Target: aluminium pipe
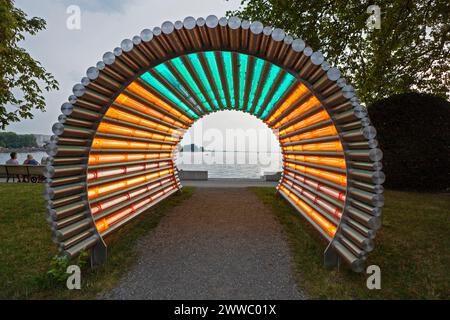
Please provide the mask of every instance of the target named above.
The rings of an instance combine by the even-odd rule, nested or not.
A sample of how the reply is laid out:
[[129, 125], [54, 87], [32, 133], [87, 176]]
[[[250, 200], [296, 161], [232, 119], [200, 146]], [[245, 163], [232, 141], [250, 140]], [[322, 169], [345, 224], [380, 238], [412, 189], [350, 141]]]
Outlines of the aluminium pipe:
[[147, 164], [161, 162], [173, 162], [173, 158], [171, 157], [165, 157], [161, 158], [158, 158], [141, 160], [131, 161], [125, 161], [113, 162], [97, 164], [90, 164], [89, 167], [90, 170], [104, 169], [108, 169], [120, 166], [127, 166], [132, 165]]
[[113, 191], [107, 194], [91, 199], [90, 200], [91, 207], [97, 204], [121, 195], [125, 193], [131, 192], [137, 189], [147, 186], [156, 182], [162, 181], [169, 178], [173, 178], [175, 173], [171, 172], [173, 173], [168, 173], [152, 180], [140, 183], [126, 187], [116, 191]]
[[383, 155], [381, 150], [377, 148], [373, 148], [375, 149], [363, 150], [349, 150], [345, 151], [346, 156], [352, 160], [361, 161], [372, 161], [376, 162], [381, 161]]
[[73, 259], [76, 256], [81, 252], [91, 248], [92, 247], [97, 244], [100, 240], [98, 235], [96, 234], [95, 234], [81, 241], [69, 248], [65, 250], [61, 253], [69, 259]]
[[84, 231], [92, 226], [92, 221], [90, 218], [86, 218], [86, 219], [76, 222], [72, 224], [61, 229], [55, 230], [54, 231], [56, 236], [58, 240], [63, 241], [67, 239], [72, 237], [78, 233]]
[[262, 33], [261, 40], [259, 45], [258, 52], [262, 52], [266, 59], [267, 57], [267, 51], [269, 40], [271, 40], [272, 28], [273, 27], [265, 26]]
[[384, 190], [383, 186], [378, 184], [367, 183], [359, 181], [352, 181], [351, 184], [356, 187], [363, 190], [378, 194], [382, 194]]
[[50, 187], [56, 187], [61, 186], [67, 184], [75, 183], [81, 181], [82, 181], [85, 179], [85, 175], [79, 175], [77, 176], [71, 176], [59, 178], [51, 179], [46, 179], [46, 184]]
[[139, 202], [144, 199], [151, 197], [161, 191], [176, 184], [175, 180], [171, 180], [167, 182], [158, 186], [153, 189], [149, 190], [146, 192], [134, 197], [129, 197], [129, 199], [125, 201], [121, 201], [121, 202], [113, 206], [99, 212], [95, 214], [94, 219], [96, 222], [106, 218], [113, 215], [121, 210], [131, 206]]
[[105, 238], [106, 237], [116, 230], [129, 222], [136, 217], [150, 208], [150, 207], [155, 205], [169, 196], [177, 192], [180, 188], [179, 185], [177, 190], [177, 188], [173, 190], [170, 191], [154, 201], [138, 210], [133, 214], [120, 221], [112, 226], [101, 233], [101, 236]]
[[91, 229], [84, 232], [78, 234], [73, 237], [59, 243], [58, 244], [59, 249], [63, 251], [69, 249], [69, 248], [74, 246], [82, 241], [95, 234], [95, 230]]
[[384, 199], [383, 195], [375, 193], [372, 193], [352, 187], [349, 188], [349, 193], [352, 197], [357, 199], [372, 206], [378, 207], [382, 207], [384, 204]]
[[54, 187], [46, 186], [45, 191], [45, 197], [48, 199], [52, 200], [56, 200], [66, 196], [70, 196], [81, 193], [84, 191], [85, 187], [85, 183], [84, 182], [82, 183], [75, 183], [66, 185], [59, 187]]
[[366, 255], [367, 257], [367, 252], [361, 249], [351, 241], [344, 237], [340, 236], [338, 236], [336, 240], [339, 240], [340, 243], [353, 254], [354, 254], [355, 257], [359, 259], [365, 259]]
[[356, 256], [338, 241], [333, 241], [332, 244], [333, 247], [337, 252], [342, 259], [350, 266], [353, 271], [358, 272], [362, 272], [364, 268], [364, 260]]
[[369, 228], [361, 224], [355, 220], [349, 217], [346, 217], [345, 219], [345, 223], [363, 235], [363, 236], [368, 238], [372, 240], [374, 239], [376, 234], [376, 230]]
[[273, 28], [275, 29], [271, 30], [271, 35], [270, 33], [271, 38], [268, 42], [266, 57], [270, 60], [272, 60], [276, 57], [277, 57], [281, 60], [283, 57], [279, 55], [280, 50], [283, 44], [286, 34], [283, 29], [277, 28]]
[[201, 48], [202, 46], [202, 37], [199, 35], [207, 32], [203, 29], [205, 25], [206, 21], [202, 18], [194, 19], [196, 18], [190, 17], [186, 17], [183, 21], [183, 31], [184, 29], [191, 49], [192, 50], [197, 50]]
[[220, 17], [218, 23], [218, 29], [220, 37], [221, 50], [222, 49], [229, 49], [230, 47], [230, 42], [228, 32], [228, 19], [225, 17]]
[[360, 201], [354, 198], [349, 197], [348, 201], [352, 206], [369, 214], [374, 216], [379, 217], [381, 214], [381, 209], [380, 207], [372, 206], [366, 203]]
[[332, 238], [312, 219], [288, 196], [283, 190], [279, 189], [279, 193], [303, 216], [310, 224], [326, 241], [331, 242]]
[[[180, 40], [185, 50], [190, 51], [193, 49], [193, 46], [189, 40], [189, 39], [187, 35], [188, 30], [186, 30], [186, 29], [183, 22], [178, 20], [174, 24], [175, 32], [177, 36]], [[196, 22], [194, 18], [191, 19], [193, 27], [195, 27]]]
[[147, 170], [138, 172], [124, 174], [117, 176], [95, 180], [88, 181], [88, 187], [95, 187], [101, 185], [112, 183], [118, 181], [148, 174], [160, 171], [167, 169], [171, 169], [172, 167], [171, 165], [167, 165], [165, 166], [159, 167]]
[[365, 251], [368, 252], [372, 251], [374, 246], [373, 245], [373, 241], [370, 239], [366, 237], [352, 227], [345, 223], [341, 223], [340, 227], [341, 233], [342, 231], [342, 236], [348, 239], [354, 243], [359, 247]]
[[304, 202], [318, 213], [324, 218], [335, 226], [337, 226], [339, 222], [338, 217], [335, 215], [337, 208], [332, 208], [335, 210], [334, 213], [329, 211], [325, 208], [324, 201], [321, 206], [317, 203], [317, 199], [310, 193], [299, 187], [294, 185], [294, 183], [284, 179], [281, 184], [287, 188], [298, 198]]
[[131, 59], [130, 56], [125, 54], [121, 47], [116, 47], [113, 51], [114, 54], [116, 58], [116, 61], [119, 61], [123, 63], [123, 65], [127, 67], [133, 74], [137, 72], [140, 68], [139, 64]]
[[315, 182], [304, 178], [301, 178], [295, 175], [293, 175], [289, 174], [284, 174], [283, 178], [287, 179], [305, 189], [313, 193], [319, 197], [327, 201], [337, 207], [342, 208], [344, 204], [345, 199], [345, 195], [338, 191]]
[[368, 228], [375, 230], [378, 230], [381, 225], [381, 221], [379, 217], [371, 215], [363, 211], [351, 206], [350, 205], [347, 209], [348, 216], [357, 221]]
[[294, 173], [310, 180], [312, 180], [330, 187], [330, 188], [341, 191], [346, 191], [346, 187], [338, 184], [326, 179], [321, 178], [317, 176], [312, 175], [308, 173], [301, 172], [297, 170], [287, 167], [284, 170], [290, 171]]
[[385, 176], [383, 172], [379, 171], [369, 171], [357, 169], [350, 168], [348, 171], [351, 178], [360, 181], [371, 182], [375, 184], [380, 184], [384, 183], [385, 179]]
[[48, 221], [52, 227], [56, 230], [65, 228], [65, 227], [82, 220], [88, 217], [90, 212], [86, 211], [79, 213], [73, 214], [59, 220], [55, 220], [54, 218], [49, 215], [48, 217]]
[[57, 200], [47, 200], [47, 208], [52, 209], [67, 205], [80, 201], [81, 201], [88, 195], [85, 192]]
[[51, 208], [48, 212], [49, 216], [51, 216], [54, 221], [57, 221], [72, 215], [77, 214], [81, 212], [85, 212], [88, 207], [88, 202], [85, 200], [82, 201], [74, 204], [67, 205], [62, 207], [55, 208]]
[[48, 178], [49, 179], [57, 177], [62, 177], [72, 175], [76, 175], [80, 174], [86, 170], [87, 169], [87, 165], [83, 164], [79, 165], [59, 166], [50, 165], [47, 165], [44, 169], [43, 173], [44, 177]]

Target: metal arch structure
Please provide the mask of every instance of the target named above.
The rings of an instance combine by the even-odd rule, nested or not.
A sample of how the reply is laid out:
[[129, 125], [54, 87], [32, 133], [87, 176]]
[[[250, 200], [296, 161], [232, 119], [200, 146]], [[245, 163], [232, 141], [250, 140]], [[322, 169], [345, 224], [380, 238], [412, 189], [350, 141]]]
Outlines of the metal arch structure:
[[221, 18], [212, 15], [205, 18], [186, 17], [184, 21], [166, 22], [152, 30], [146, 29], [132, 39], [123, 40], [120, 47], [104, 54], [103, 60], [87, 70], [86, 77], [73, 87], [73, 95], [62, 106], [62, 113], [53, 128], [54, 135], [48, 149], [49, 163], [45, 171], [47, 179], [45, 196], [48, 203], [48, 217], [54, 241], [64, 255], [72, 258], [82, 251], [90, 249], [93, 264], [103, 263], [106, 258], [105, 238], [155, 204], [182, 188], [173, 159], [175, 147], [187, 129], [198, 119], [209, 113], [227, 109], [247, 112], [264, 121], [278, 136], [283, 155], [283, 175], [276, 190], [286, 199], [328, 243], [325, 253], [325, 265], [331, 267], [344, 261], [355, 271], [362, 271], [367, 254], [373, 249], [373, 240], [380, 224], [384, 175], [381, 170], [382, 151], [377, 148], [376, 134], [364, 107], [360, 105], [352, 86], [348, 84], [337, 69], [330, 66], [320, 52], [315, 52], [300, 39], [295, 39], [279, 28], [265, 27], [259, 22], [243, 21], [237, 17]]

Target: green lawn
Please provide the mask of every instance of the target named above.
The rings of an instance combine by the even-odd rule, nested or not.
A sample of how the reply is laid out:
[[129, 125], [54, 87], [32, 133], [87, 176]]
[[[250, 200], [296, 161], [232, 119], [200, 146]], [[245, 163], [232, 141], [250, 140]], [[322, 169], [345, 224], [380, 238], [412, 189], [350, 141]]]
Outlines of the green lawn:
[[108, 239], [108, 263], [104, 266], [93, 270], [87, 269], [82, 271], [82, 290], [69, 291], [61, 284], [49, 283], [46, 274], [49, 269], [52, 257], [57, 253], [56, 248], [51, 239], [50, 229], [45, 219], [45, 205], [42, 195], [44, 186], [32, 184], [11, 184], [0, 183], [0, 299], [86, 299], [93, 298], [103, 289], [112, 288], [134, 260], [136, 240], [157, 226], [164, 213], [190, 196], [193, 192], [193, 188], [183, 188], [183, 192], [170, 197], [149, 210]]
[[264, 203], [272, 208], [283, 227], [289, 242], [293, 258], [293, 264], [298, 285], [313, 299], [450, 299], [450, 194], [430, 194], [390, 191], [385, 192], [386, 202], [383, 212], [383, 224], [375, 240], [375, 249], [369, 256], [367, 265], [377, 264], [381, 269], [381, 290], [369, 290], [366, 286], [367, 275], [354, 273], [344, 266], [339, 271], [323, 269], [323, 252], [326, 246], [315, 231], [279, 196], [277, 196], [272, 188], [251, 188]]

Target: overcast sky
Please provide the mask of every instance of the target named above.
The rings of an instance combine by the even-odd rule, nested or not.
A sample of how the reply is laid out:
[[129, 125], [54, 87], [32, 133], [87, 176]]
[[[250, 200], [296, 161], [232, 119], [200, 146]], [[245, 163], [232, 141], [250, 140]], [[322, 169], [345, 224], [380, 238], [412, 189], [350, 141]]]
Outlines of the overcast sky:
[[[166, 20], [176, 21], [181, 20], [186, 16], [203, 17], [213, 14], [223, 16], [227, 10], [239, 8], [240, 0], [140, 0], [16, 0], [16, 6], [22, 9], [30, 16], [38, 16], [44, 18], [47, 22], [47, 29], [33, 37], [29, 36], [23, 44], [33, 57], [41, 62], [44, 67], [56, 77], [60, 84], [60, 90], [46, 94], [47, 113], [36, 112], [33, 120], [26, 120], [10, 125], [6, 130], [21, 133], [36, 133], [51, 134], [51, 127], [60, 113], [60, 105], [66, 101], [74, 84], [80, 82], [88, 67], [95, 65], [107, 51], [111, 51], [120, 44], [122, 39], [131, 38], [143, 29], [158, 26]], [[264, 128], [263, 124], [255, 118], [239, 112], [229, 112], [220, 115], [216, 114], [205, 117], [204, 128], [217, 128], [223, 132], [227, 128]], [[81, 30], [69, 30], [66, 26], [66, 22], [69, 16], [66, 11], [70, 5], [78, 5], [81, 10]]]

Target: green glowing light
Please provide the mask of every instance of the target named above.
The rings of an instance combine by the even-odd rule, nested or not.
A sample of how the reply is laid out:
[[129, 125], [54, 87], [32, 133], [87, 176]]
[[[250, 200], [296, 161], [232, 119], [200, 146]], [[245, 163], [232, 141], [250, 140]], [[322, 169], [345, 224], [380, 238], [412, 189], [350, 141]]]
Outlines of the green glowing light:
[[246, 111], [250, 112], [255, 96], [256, 91], [258, 86], [264, 64], [264, 60], [255, 57], [255, 61], [253, 75], [251, 86], [251, 89], [249, 95], [248, 103]]
[[232, 62], [232, 56], [231, 52], [222, 52], [222, 58], [224, 62], [226, 76], [229, 92], [229, 94], [231, 102], [231, 108], [236, 108], [236, 103], [234, 93], [233, 75]]
[[183, 102], [177, 97], [159, 81], [152, 75], [148, 72], [147, 72], [142, 75], [141, 76], [142, 81], [143, 80], [154, 88], [177, 105], [179, 107], [195, 119], [196, 119], [200, 117], [195, 113]]
[[274, 107], [275, 103], [279, 101], [279, 100], [286, 91], [292, 84], [296, 79], [292, 75], [288, 74], [286, 74], [283, 79], [280, 85], [276, 91], [274, 95], [268, 104], [265, 110], [261, 116], [260, 118], [265, 121], [265, 119], [273, 107]]
[[201, 109], [198, 105], [197, 103], [189, 93], [184, 87], [172, 73], [165, 63], [157, 66], [154, 69], [164, 78], [178, 91], [200, 111], [201, 111]]
[[280, 73], [282, 69], [277, 66], [272, 64], [266, 81], [260, 97], [258, 102], [255, 108], [254, 112], [255, 116], [259, 111], [268, 93], [272, 87], [275, 80]]
[[223, 106], [227, 106], [227, 103], [221, 81], [220, 74], [214, 52], [206, 52], [205, 55], [207, 62], [212, 74], [216, 87], [218, 91], [221, 102]]
[[192, 92], [194, 92], [198, 99], [205, 107], [208, 111], [212, 111], [212, 108], [196, 83], [194, 79], [191, 75], [181, 59], [182, 58], [175, 58], [170, 61], [187, 83], [191, 89]]
[[216, 99], [214, 95], [213, 90], [204, 71], [197, 54], [193, 53], [188, 55], [188, 58], [197, 73], [206, 91], [213, 103], [216, 110], [219, 110], [220, 108]]
[[239, 54], [239, 109], [242, 110], [244, 106], [245, 86], [245, 82], [248, 63], [248, 55], [243, 54]]

